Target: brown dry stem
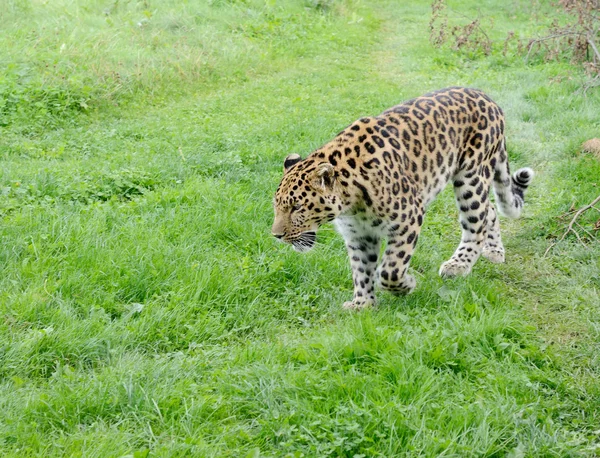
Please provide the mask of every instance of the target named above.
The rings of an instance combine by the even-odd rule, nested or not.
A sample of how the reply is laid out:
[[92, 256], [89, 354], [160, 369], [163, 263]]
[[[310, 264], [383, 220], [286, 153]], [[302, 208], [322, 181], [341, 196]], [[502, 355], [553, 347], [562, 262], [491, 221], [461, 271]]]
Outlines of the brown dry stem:
[[[566, 230], [558, 241], [552, 243], [546, 250], [544, 254], [544, 257], [549, 253], [551, 249], [559, 243], [562, 242], [569, 233], [573, 233], [581, 244], [585, 246], [586, 245], [578, 232], [574, 227], [576, 225], [587, 233], [590, 238], [594, 240], [596, 239], [595, 236], [581, 226], [577, 221], [580, 216], [587, 211], [591, 209], [597, 210], [600, 214], [600, 209], [594, 206], [600, 201], [600, 195], [589, 204], [577, 210], [575, 214], [571, 220]], [[569, 214], [570, 212], [566, 213]]]

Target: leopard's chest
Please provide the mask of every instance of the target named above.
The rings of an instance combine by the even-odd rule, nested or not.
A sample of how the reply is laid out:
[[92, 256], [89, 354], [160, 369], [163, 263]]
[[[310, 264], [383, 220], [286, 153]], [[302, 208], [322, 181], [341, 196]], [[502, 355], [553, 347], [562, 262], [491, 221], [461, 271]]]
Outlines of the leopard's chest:
[[345, 240], [354, 240], [366, 237], [373, 237], [378, 239], [387, 235], [390, 223], [387, 221], [367, 213], [358, 213], [356, 214], [339, 216], [334, 222], [337, 230], [342, 235]]

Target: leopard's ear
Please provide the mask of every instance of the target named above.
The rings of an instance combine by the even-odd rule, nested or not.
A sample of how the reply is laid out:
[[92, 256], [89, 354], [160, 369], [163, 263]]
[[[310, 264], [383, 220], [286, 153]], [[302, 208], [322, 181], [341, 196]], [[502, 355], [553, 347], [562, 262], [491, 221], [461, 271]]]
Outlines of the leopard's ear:
[[337, 174], [335, 170], [333, 165], [329, 163], [321, 163], [317, 168], [318, 185], [324, 190], [331, 190], [333, 187], [335, 179]]
[[300, 156], [297, 154], [290, 154], [285, 158], [284, 163], [284, 172], [288, 170], [294, 165], [302, 160]]

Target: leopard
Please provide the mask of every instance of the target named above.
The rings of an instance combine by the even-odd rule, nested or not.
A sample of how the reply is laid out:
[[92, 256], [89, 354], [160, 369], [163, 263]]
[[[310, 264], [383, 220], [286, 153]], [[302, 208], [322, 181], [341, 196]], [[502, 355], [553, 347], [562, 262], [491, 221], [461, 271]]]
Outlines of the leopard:
[[[511, 176], [504, 133], [505, 121], [502, 109], [482, 90], [465, 87], [449, 87], [414, 98], [391, 108], [376, 116], [362, 117], [343, 130], [332, 140], [303, 158], [298, 153], [290, 154], [284, 159], [283, 175], [274, 197], [274, 220], [271, 231], [274, 237], [293, 246], [296, 251], [305, 252], [315, 247], [317, 228], [331, 221], [344, 239], [350, 261], [354, 290], [352, 300], [344, 303], [343, 308], [357, 310], [376, 306], [375, 288], [405, 296], [415, 290], [416, 280], [408, 271], [428, 206], [451, 180], [453, 185], [462, 233], [459, 245], [450, 258], [441, 265], [438, 274], [445, 278], [468, 275], [481, 255], [493, 263], [505, 262], [505, 252], [500, 233], [499, 214], [515, 219], [521, 215], [526, 191], [535, 175], [530, 167], [520, 168]], [[495, 197], [493, 203], [490, 199], [491, 188]]]

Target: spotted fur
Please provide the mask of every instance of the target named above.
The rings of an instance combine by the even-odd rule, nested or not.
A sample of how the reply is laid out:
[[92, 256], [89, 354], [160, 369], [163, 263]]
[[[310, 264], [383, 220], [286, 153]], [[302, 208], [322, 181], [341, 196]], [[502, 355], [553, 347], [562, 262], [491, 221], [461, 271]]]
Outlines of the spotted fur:
[[[284, 162], [284, 175], [274, 198], [275, 218], [272, 230], [274, 236], [293, 245], [299, 251], [306, 251], [314, 245], [318, 226], [333, 220], [345, 240], [353, 272], [354, 298], [343, 306], [354, 309], [372, 306], [375, 302], [375, 285], [392, 293], [407, 294], [415, 288], [415, 280], [407, 271], [420, 231], [427, 206], [449, 182], [453, 182], [462, 232], [460, 244], [450, 259], [441, 265], [440, 276], [467, 275], [481, 254], [492, 262], [504, 262], [504, 253], [496, 210], [489, 200], [490, 185], [494, 189], [500, 213], [513, 218], [519, 216], [524, 202], [524, 194], [533, 177], [532, 169], [524, 168], [510, 176], [504, 136], [504, 117], [501, 109], [484, 93], [475, 89], [452, 87], [419, 97], [392, 108], [378, 116], [361, 118], [346, 128], [331, 141], [302, 160], [298, 155], [289, 155]], [[381, 240], [386, 238], [387, 244], [379, 264]]]

